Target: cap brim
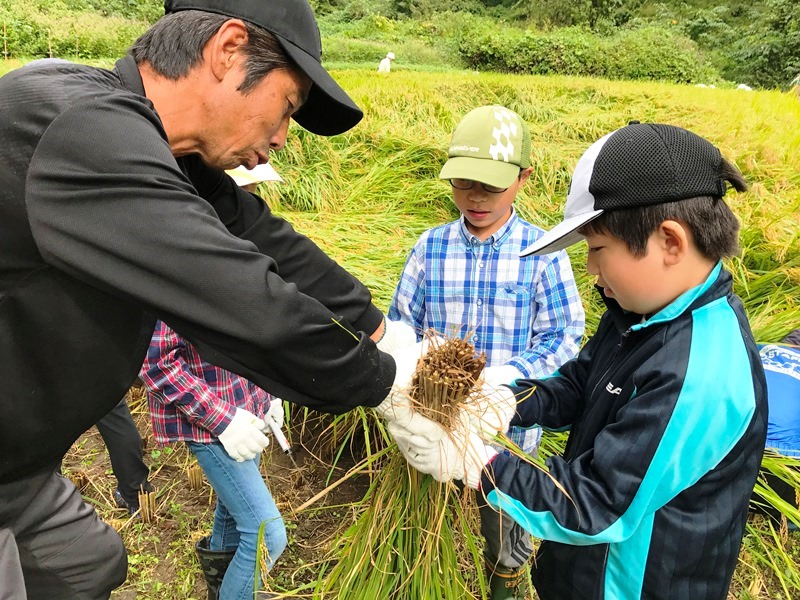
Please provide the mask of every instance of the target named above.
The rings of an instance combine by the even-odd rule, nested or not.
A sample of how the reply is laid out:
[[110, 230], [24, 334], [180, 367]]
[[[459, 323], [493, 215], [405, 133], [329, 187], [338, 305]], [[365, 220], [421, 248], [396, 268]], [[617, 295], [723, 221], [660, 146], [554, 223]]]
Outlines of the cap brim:
[[442, 168], [439, 175], [439, 179], [448, 179], [459, 178], [477, 181], [500, 188], [508, 188], [519, 175], [520, 171], [519, 165], [496, 160], [471, 157], [456, 156], [448, 159]]
[[266, 181], [274, 181], [283, 182], [281, 176], [277, 173], [270, 163], [266, 163], [257, 166], [251, 170], [241, 166], [231, 170], [226, 171], [228, 175], [232, 177], [235, 183], [240, 186], [249, 185]]
[[307, 100], [293, 117], [297, 123], [312, 133], [327, 136], [340, 134], [354, 127], [363, 117], [363, 112], [314, 57], [280, 35], [275, 34], [284, 51], [311, 80], [312, 84]]
[[572, 217], [561, 222], [555, 227], [547, 232], [521, 253], [520, 256], [537, 255], [546, 254], [562, 250], [582, 240], [583, 236], [576, 231], [578, 229], [604, 212], [601, 210], [595, 210]]

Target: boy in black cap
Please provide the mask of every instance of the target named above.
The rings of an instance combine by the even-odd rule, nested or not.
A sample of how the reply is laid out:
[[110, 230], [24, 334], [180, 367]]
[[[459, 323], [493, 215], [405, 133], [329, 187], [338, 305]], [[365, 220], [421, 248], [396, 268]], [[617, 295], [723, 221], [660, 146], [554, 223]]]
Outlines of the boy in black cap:
[[553, 378], [519, 381], [488, 396], [486, 401], [513, 394], [520, 400], [511, 425], [572, 429], [563, 457], [550, 457], [546, 473], [517, 458], [495, 453], [474, 430], [448, 431], [417, 415], [411, 424], [416, 435], [406, 438], [402, 448], [410, 464], [442, 480], [459, 478], [486, 494], [489, 503], [508, 513], [533, 535], [545, 540], [538, 551], [533, 579], [541, 600], [671, 598], [724, 600], [734, 570], [765, 441], [767, 409], [763, 368], [739, 298], [731, 292], [731, 277], [720, 260], [737, 252], [738, 222], [723, 200], [728, 181], [738, 192], [747, 188], [742, 176], [711, 143], [687, 130], [668, 125], [633, 123], [601, 138], [584, 153], [573, 174], [563, 222], [530, 246], [522, 255], [553, 252], [585, 238], [589, 248], [587, 266], [607, 307], [596, 332], [576, 358], [562, 366]]
[[[315, 134], [331, 135], [345, 132], [359, 122], [363, 113], [322, 67], [319, 31], [307, 0], [167, 0], [166, 15], [146, 31], [112, 70], [61, 62], [38, 64], [9, 72], [0, 81], [0, 329], [0, 595], [18, 598], [106, 598], [127, 576], [123, 541], [81, 498], [75, 486], [54, 472], [58, 461], [79, 436], [111, 410], [135, 380], [158, 318], [192, 343], [206, 361], [242, 376], [287, 401], [334, 413], [368, 405], [391, 418], [397, 390], [409, 387], [419, 350], [384, 352], [374, 342], [397, 327], [387, 327], [367, 288], [225, 174], [224, 170], [267, 163], [270, 152], [283, 148], [291, 118]], [[264, 444], [259, 427], [246, 422], [235, 431], [242, 446]]]

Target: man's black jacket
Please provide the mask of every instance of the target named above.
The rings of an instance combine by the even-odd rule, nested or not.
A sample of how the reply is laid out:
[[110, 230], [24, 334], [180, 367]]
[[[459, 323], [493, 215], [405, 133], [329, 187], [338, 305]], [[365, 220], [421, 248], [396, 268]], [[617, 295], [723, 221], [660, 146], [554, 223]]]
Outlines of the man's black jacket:
[[376, 406], [386, 395], [394, 379], [395, 363], [366, 337], [378, 327], [382, 317], [365, 287], [281, 219], [272, 215], [262, 200], [241, 190], [224, 172], [207, 167], [195, 156], [173, 158], [160, 120], [145, 92], [136, 65], [128, 56], [112, 71], [67, 63], [24, 67], [0, 78], [0, 482], [14, 481], [59, 459], [77, 437], [114, 407], [134, 380], [148, 346], [155, 317], [162, 319], [199, 348], [206, 360], [244, 376], [279, 397], [327, 412], [342, 412], [357, 405]]

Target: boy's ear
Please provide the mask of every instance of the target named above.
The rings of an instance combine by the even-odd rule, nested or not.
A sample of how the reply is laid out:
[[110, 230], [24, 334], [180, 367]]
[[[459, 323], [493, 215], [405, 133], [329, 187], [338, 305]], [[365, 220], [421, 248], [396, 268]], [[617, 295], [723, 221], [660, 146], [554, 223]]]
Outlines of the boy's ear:
[[521, 170], [519, 177], [519, 184], [520, 186], [525, 183], [530, 176], [533, 170], [533, 166]]
[[672, 265], [679, 263], [685, 257], [689, 250], [689, 232], [683, 225], [676, 221], [672, 220], [666, 220], [659, 226], [658, 233], [664, 258], [665, 264]]

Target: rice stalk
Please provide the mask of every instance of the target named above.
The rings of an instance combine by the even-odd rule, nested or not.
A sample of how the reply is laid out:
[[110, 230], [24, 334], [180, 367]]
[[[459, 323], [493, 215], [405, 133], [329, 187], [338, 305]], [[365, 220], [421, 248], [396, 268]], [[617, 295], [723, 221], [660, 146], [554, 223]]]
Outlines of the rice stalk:
[[155, 520], [156, 514], [156, 495], [154, 491], [146, 491], [142, 487], [138, 493], [138, 499], [140, 507], [139, 512], [142, 523], [151, 523]]
[[[409, 467], [395, 447], [391, 447], [387, 464], [383, 467], [380, 478], [374, 480], [364, 499], [367, 509], [339, 538], [329, 560], [332, 566], [320, 580], [314, 594], [355, 600], [381, 598], [432, 600], [460, 599], [484, 595], [487, 589], [481, 569], [476, 569], [474, 564], [481, 564], [482, 541], [474, 534], [469, 515], [476, 511], [473, 494], [463, 493], [451, 482], [441, 483]], [[448, 426], [473, 388], [485, 364], [485, 356], [475, 356], [474, 346], [456, 338], [437, 344], [430, 335], [433, 347], [419, 362], [409, 393], [413, 406], [430, 418]]]
[[196, 491], [201, 489], [203, 484], [203, 475], [202, 470], [198, 464], [193, 464], [187, 468], [186, 472], [189, 488]]

